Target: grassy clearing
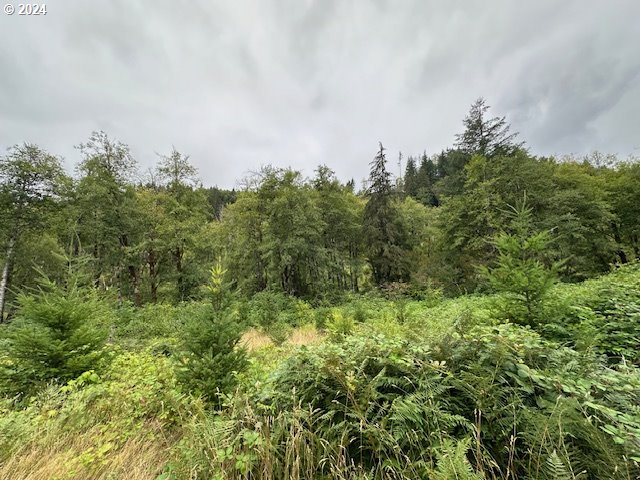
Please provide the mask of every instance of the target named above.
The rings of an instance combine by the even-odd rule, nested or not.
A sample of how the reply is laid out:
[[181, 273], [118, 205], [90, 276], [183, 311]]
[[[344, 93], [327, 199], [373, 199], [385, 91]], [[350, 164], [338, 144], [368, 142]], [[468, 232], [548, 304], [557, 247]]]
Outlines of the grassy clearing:
[[[284, 343], [285, 346], [300, 346], [317, 344], [323, 341], [326, 335], [318, 330], [313, 324], [308, 324], [293, 329]], [[246, 349], [251, 352], [269, 347], [273, 347], [274, 343], [266, 334], [255, 328], [249, 328], [242, 336], [240, 343]]]

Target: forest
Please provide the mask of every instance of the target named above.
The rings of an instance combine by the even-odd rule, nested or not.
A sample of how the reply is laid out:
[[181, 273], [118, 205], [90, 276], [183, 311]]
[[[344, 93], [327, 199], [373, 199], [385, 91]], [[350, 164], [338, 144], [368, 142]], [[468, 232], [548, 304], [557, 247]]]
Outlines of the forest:
[[156, 167], [142, 173], [126, 144], [99, 130], [76, 147], [82, 159], [71, 173], [58, 156], [30, 143], [15, 144], [0, 159], [0, 480], [127, 479], [137, 480], [226, 479], [627, 479], [640, 479], [640, 160], [595, 152], [586, 156], [543, 157], [535, 155], [517, 133], [480, 98], [471, 106], [451, 147], [438, 153], [390, 154], [382, 144], [372, 145], [370, 169], [361, 180], [340, 180], [329, 165], [321, 165], [309, 176], [296, 170], [268, 165], [249, 173], [231, 190], [203, 185], [190, 156], [175, 149], [159, 156]]

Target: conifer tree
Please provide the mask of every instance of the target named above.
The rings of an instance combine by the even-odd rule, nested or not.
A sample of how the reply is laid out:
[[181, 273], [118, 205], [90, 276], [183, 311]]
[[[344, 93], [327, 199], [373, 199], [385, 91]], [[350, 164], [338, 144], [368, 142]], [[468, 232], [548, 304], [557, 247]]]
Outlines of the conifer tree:
[[404, 249], [406, 238], [398, 212], [393, 202], [393, 192], [391, 182], [391, 175], [386, 168], [386, 157], [383, 146], [380, 142], [378, 152], [371, 164], [367, 195], [368, 199], [364, 213], [364, 233], [369, 252], [369, 261], [372, 267], [374, 279], [377, 284], [401, 280], [406, 277], [406, 259]]
[[207, 289], [211, 304], [191, 321], [183, 333], [183, 351], [180, 357], [177, 374], [181, 382], [194, 393], [217, 406], [221, 404], [221, 394], [230, 394], [236, 383], [235, 373], [244, 370], [248, 363], [245, 349], [238, 346], [242, 332], [242, 326], [233, 316], [231, 310], [232, 295], [229, 283], [225, 280], [226, 272], [219, 259], [217, 263], [210, 271], [210, 279]]
[[480, 272], [495, 291], [505, 294], [503, 312], [509, 319], [522, 324], [534, 325], [540, 316], [542, 306], [551, 287], [557, 280], [557, 273], [563, 262], [548, 262], [546, 257], [551, 240], [549, 231], [536, 232], [533, 228], [532, 209], [527, 204], [526, 196], [514, 206], [509, 206], [511, 221], [510, 228], [496, 235], [493, 242], [498, 252], [497, 264], [492, 268], [481, 267]]
[[86, 371], [96, 369], [105, 353], [102, 348], [107, 336], [105, 329], [101, 326], [105, 310], [93, 291], [81, 288], [78, 284], [78, 276], [71, 276], [63, 287], [45, 278], [41, 279], [41, 288], [32, 294], [25, 292], [18, 295], [17, 302], [18, 306], [16, 318], [10, 325], [6, 335], [7, 339], [6, 354], [10, 361], [0, 369], [0, 381], [7, 393], [22, 395], [33, 393], [48, 382], [57, 381], [64, 382], [75, 378]]
[[498, 117], [488, 118], [487, 112], [491, 108], [481, 96], [472, 105], [468, 114], [463, 121], [465, 128], [463, 133], [456, 135], [456, 146], [467, 154], [477, 154], [489, 157], [500, 155], [510, 156], [524, 146], [524, 142], [516, 142], [517, 133], [510, 133], [510, 126], [506, 121], [505, 117]]
[[415, 159], [411, 156], [409, 156], [407, 162], [405, 170], [404, 187], [404, 191], [405, 195], [416, 198], [417, 190], [417, 177], [418, 171], [417, 171]]

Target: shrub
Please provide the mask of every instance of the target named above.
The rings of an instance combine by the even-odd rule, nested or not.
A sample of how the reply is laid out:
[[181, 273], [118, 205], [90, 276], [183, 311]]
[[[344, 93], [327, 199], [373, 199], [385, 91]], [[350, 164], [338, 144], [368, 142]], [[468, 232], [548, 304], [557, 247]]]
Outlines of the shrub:
[[266, 290], [255, 294], [249, 302], [250, 308], [250, 313], [249, 313], [251, 324], [257, 326], [264, 328], [277, 322], [279, 314], [284, 311], [288, 310], [291, 304], [291, 299], [282, 293], [269, 291]]
[[552, 320], [539, 328], [542, 334], [549, 338], [570, 344], [581, 350], [591, 350], [607, 356], [611, 362], [618, 362], [623, 358], [629, 362], [640, 364], [640, 297], [640, 267], [633, 265], [620, 269], [616, 272], [599, 279], [588, 281], [581, 285], [559, 288], [555, 293], [555, 302], [550, 306], [548, 315]]
[[334, 311], [331, 315], [330, 319], [326, 326], [327, 331], [329, 332], [330, 338], [334, 341], [340, 341], [352, 334], [355, 327], [354, 321], [352, 317], [339, 311]]
[[107, 335], [102, 325], [106, 310], [91, 291], [85, 291], [72, 282], [65, 288], [45, 280], [39, 290], [33, 294], [23, 293], [18, 296], [18, 308], [16, 318], [2, 334], [7, 338], [5, 357], [1, 373], [3, 378], [2, 387], [5, 393], [23, 395], [33, 393], [48, 382], [53, 381], [65, 382], [78, 376], [85, 371], [98, 368], [105, 355], [103, 348]]
[[263, 329], [264, 333], [269, 337], [276, 346], [281, 346], [288, 338], [291, 333], [292, 328], [288, 322], [280, 320], [274, 323]]
[[501, 232], [494, 237], [493, 242], [498, 252], [497, 264], [492, 268], [481, 267], [479, 271], [494, 291], [503, 293], [499, 307], [499, 313], [514, 322], [527, 325], [535, 325], [541, 318], [541, 312], [550, 290], [557, 279], [557, 272], [562, 264], [554, 263], [551, 267], [547, 266], [546, 258], [551, 240], [549, 232], [533, 232], [532, 208], [528, 207], [526, 197], [508, 212], [511, 218], [511, 232]]
[[[640, 373], [632, 367], [609, 369], [595, 357], [581, 354], [543, 339], [531, 330], [511, 325], [502, 325], [495, 327], [476, 327], [463, 338], [449, 337], [436, 344], [403, 341], [399, 338], [349, 336], [340, 343], [309, 348], [288, 359], [273, 375], [253, 410], [262, 405], [278, 419], [270, 419], [268, 450], [293, 447], [287, 436], [295, 421], [303, 424], [297, 438], [306, 438], [312, 455], [328, 459], [313, 475], [334, 474], [333, 468], [351, 465], [354, 471], [369, 471], [372, 478], [438, 478], [455, 468], [463, 468], [458, 473], [474, 479], [481, 472], [488, 478], [548, 478], [548, 472], [558, 471], [586, 472], [586, 478], [635, 478], [640, 472], [640, 412], [637, 407], [640, 397]], [[474, 470], [465, 464], [467, 438], [473, 438], [467, 455]], [[296, 420], [293, 412], [308, 412]]]
[[212, 305], [191, 321], [185, 329], [182, 352], [179, 359], [178, 376], [182, 383], [190, 390], [216, 406], [221, 405], [221, 394], [230, 394], [236, 383], [236, 373], [245, 369], [248, 363], [245, 350], [238, 345], [242, 332], [242, 326], [234, 320], [229, 310], [230, 302], [222, 301], [227, 295], [225, 282], [218, 281], [217, 277], [224, 274], [224, 270], [220, 268], [211, 270], [211, 289]]
[[156, 478], [167, 459], [169, 447], [181, 433], [183, 424], [201, 413], [201, 405], [178, 391], [174, 370], [169, 359], [152, 355], [146, 352], [138, 353], [127, 352], [116, 355], [112, 363], [100, 375], [90, 370], [61, 387], [53, 385], [41, 391], [27, 404], [19, 407], [0, 404], [0, 478]]

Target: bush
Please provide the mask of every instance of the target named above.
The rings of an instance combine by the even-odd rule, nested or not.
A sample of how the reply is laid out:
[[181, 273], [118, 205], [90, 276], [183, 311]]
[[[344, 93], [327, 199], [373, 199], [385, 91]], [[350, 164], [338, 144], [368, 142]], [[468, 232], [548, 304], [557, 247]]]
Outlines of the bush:
[[581, 350], [591, 350], [607, 356], [610, 362], [624, 361], [640, 364], [640, 294], [640, 267], [633, 265], [620, 269], [616, 272], [599, 279], [588, 281], [581, 285], [557, 288], [555, 303], [550, 306], [548, 315], [552, 320], [539, 328], [542, 334], [551, 339], [567, 343]]
[[254, 295], [249, 302], [249, 316], [251, 324], [262, 328], [266, 328], [277, 322], [281, 312], [288, 310], [291, 304], [291, 299], [282, 293], [269, 291], [263, 291]]
[[62, 387], [53, 385], [41, 391], [27, 404], [19, 408], [6, 402], [0, 405], [0, 478], [78, 478], [87, 479], [110, 478], [156, 478], [167, 459], [166, 453], [174, 439], [182, 434], [183, 425], [201, 413], [201, 404], [179, 392], [172, 364], [169, 359], [152, 355], [147, 352], [137, 353], [126, 352], [117, 355], [101, 375], [88, 370]]
[[[312, 475], [335, 475], [340, 467], [351, 471], [339, 470], [348, 479], [357, 472], [369, 472], [369, 478], [439, 478], [452, 468], [451, 460], [471, 479], [477, 471], [489, 478], [548, 478], [561, 471], [586, 472], [586, 478], [634, 478], [640, 474], [640, 372], [632, 367], [608, 368], [594, 356], [584, 355], [545, 340], [529, 329], [510, 325], [492, 327], [475, 327], [463, 338], [449, 336], [438, 343], [431, 344], [379, 336], [368, 338], [357, 336], [345, 337], [342, 342], [312, 347], [298, 352], [277, 369], [251, 409], [254, 423], [269, 424], [269, 436], [262, 439], [274, 468], [285, 467], [279, 463], [294, 446], [291, 431], [307, 446], [305, 461], [318, 466]], [[474, 470], [465, 464], [464, 451], [472, 444], [467, 456]], [[268, 417], [254, 418], [261, 409]], [[256, 459], [255, 474], [259, 471], [261, 459]]]
[[192, 319], [184, 330], [183, 347], [179, 359], [178, 376], [181, 382], [190, 390], [216, 406], [220, 406], [222, 402], [222, 395], [231, 393], [236, 383], [236, 373], [245, 369], [248, 363], [245, 350], [238, 346], [243, 329], [240, 323], [234, 320], [231, 310], [233, 296], [230, 290], [230, 285], [223, 280], [226, 273], [219, 262], [210, 272], [210, 282], [208, 287], [210, 306]]
[[22, 396], [33, 393], [47, 383], [53, 381], [65, 382], [78, 376], [85, 371], [98, 368], [105, 355], [103, 348], [107, 335], [106, 331], [101, 325], [105, 323], [106, 309], [96, 298], [94, 292], [81, 289], [73, 282], [64, 288], [45, 280], [41, 289], [33, 294], [22, 293], [18, 297], [18, 306], [16, 318], [3, 333], [6, 338], [6, 350], [1, 372], [2, 380], [2, 390], [6, 393]]
[[352, 334], [355, 327], [355, 323], [352, 317], [339, 311], [335, 311], [331, 314], [329, 322], [326, 324], [326, 328], [329, 333], [330, 338], [334, 341], [342, 341], [348, 336]]
[[288, 338], [291, 333], [292, 328], [288, 322], [280, 320], [274, 323], [263, 329], [264, 332], [271, 340], [276, 346], [281, 346]]

